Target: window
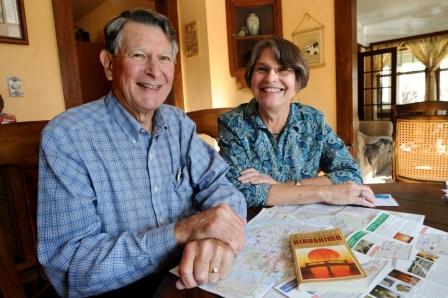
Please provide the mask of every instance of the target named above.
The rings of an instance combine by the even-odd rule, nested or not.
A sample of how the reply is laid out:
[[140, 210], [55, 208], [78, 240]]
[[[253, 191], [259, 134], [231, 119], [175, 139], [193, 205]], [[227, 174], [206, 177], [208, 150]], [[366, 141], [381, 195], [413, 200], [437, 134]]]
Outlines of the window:
[[443, 59], [439, 68], [438, 78], [439, 94], [439, 100], [442, 101], [448, 101], [448, 57], [447, 57]]
[[358, 93], [358, 114], [360, 120], [386, 120], [391, 119], [391, 109], [396, 100], [396, 48], [389, 48], [379, 50], [363, 52], [359, 54], [359, 60], [358, 64], [359, 78], [364, 78], [359, 81], [358, 87], [360, 91]]
[[[358, 52], [358, 115], [360, 120], [384, 120], [391, 119], [391, 111], [393, 106], [425, 101], [426, 95], [426, 87], [428, 71], [425, 65], [416, 58], [409, 48], [405, 47], [401, 44], [396, 43], [392, 45], [388, 44], [382, 46], [375, 46], [367, 50]], [[430, 97], [436, 97], [435, 100], [448, 101], [448, 54], [442, 61], [438, 70], [435, 71], [435, 87], [432, 91], [436, 91], [437, 94], [431, 94]]]
[[416, 102], [423, 101], [425, 97], [425, 66], [415, 58], [409, 50], [402, 50], [397, 53], [397, 104], [406, 104]]

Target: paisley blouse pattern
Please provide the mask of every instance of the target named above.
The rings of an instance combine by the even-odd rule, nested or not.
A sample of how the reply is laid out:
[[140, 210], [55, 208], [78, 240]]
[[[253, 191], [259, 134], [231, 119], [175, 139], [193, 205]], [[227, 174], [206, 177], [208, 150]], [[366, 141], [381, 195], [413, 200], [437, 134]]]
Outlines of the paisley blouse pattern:
[[250, 168], [255, 168], [258, 172], [269, 175], [278, 182], [299, 181], [304, 179], [316, 177], [322, 170], [334, 185], [348, 181], [363, 183], [357, 162], [353, 159], [344, 143], [327, 124], [322, 113], [314, 108], [298, 103], [292, 103], [286, 124], [277, 141], [273, 135], [269, 132], [258, 114], [256, 100], [252, 99], [249, 103], [243, 104], [231, 111], [222, 115], [219, 119], [219, 135], [218, 142], [221, 154], [231, 167], [226, 177], [245, 195], [249, 207], [264, 206], [271, 186], [267, 184], [242, 184], [238, 180], [241, 171]]

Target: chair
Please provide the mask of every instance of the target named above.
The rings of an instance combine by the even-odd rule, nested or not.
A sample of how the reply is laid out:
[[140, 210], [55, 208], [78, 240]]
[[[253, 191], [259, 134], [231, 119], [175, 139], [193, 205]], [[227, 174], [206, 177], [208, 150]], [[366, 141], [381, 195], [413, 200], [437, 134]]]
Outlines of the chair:
[[199, 134], [205, 134], [215, 139], [217, 138], [219, 133], [218, 130], [218, 117], [222, 114], [233, 109], [231, 108], [213, 108], [209, 109], [206, 109], [194, 111], [186, 113], [188, 117], [192, 119], [195, 122], [198, 135]]
[[393, 176], [395, 181], [412, 182], [443, 182], [448, 180], [448, 102], [420, 102], [416, 103], [395, 106], [393, 110], [394, 132]]
[[23, 122], [0, 125], [0, 232], [3, 236], [1, 240], [0, 258], [4, 264], [13, 264], [13, 268], [5, 271], [9, 280], [19, 280], [22, 290], [17, 290], [16, 283], [11, 284], [9, 290], [15, 294], [5, 292], [9, 289], [1, 289], [4, 297], [14, 296], [18, 297], [23, 296], [23, 292], [28, 296], [38, 296], [51, 288], [43, 273], [37, 260], [36, 247], [36, 230], [35, 226], [36, 218], [39, 148], [40, 134], [47, 121], [35, 121], [33, 122]]

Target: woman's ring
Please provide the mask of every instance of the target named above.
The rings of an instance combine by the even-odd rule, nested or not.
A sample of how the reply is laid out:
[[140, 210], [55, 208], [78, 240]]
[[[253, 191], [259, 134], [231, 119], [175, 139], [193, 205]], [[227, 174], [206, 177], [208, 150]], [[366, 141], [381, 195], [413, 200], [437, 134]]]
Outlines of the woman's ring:
[[220, 270], [216, 267], [214, 267], [211, 269], [211, 273], [218, 273], [219, 271]]
[[359, 196], [359, 197], [363, 198], [361, 197], [364, 197], [364, 190], [361, 190]]

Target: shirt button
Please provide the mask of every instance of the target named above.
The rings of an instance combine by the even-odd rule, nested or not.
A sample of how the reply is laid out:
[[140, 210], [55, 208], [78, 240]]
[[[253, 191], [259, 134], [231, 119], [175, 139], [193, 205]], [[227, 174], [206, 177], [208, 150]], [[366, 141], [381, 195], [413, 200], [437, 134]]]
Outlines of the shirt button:
[[146, 132], [143, 128], [141, 129], [140, 130], [141, 133], [145, 133]]
[[159, 188], [156, 186], [154, 189], [155, 192], [158, 192]]
[[160, 221], [160, 224], [163, 224], [164, 222], [164, 220], [162, 218]]
[[134, 139], [132, 141], [133, 144], [136, 144], [137, 141]]

